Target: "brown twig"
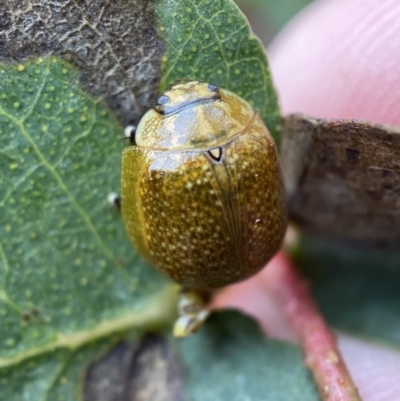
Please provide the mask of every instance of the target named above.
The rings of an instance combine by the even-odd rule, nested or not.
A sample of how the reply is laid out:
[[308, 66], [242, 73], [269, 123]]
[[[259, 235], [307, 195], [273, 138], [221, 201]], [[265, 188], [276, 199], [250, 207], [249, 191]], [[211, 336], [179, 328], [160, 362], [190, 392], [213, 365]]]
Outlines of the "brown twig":
[[271, 285], [283, 303], [290, 322], [298, 337], [305, 354], [305, 363], [311, 370], [323, 401], [362, 401], [338, 349], [334, 335], [329, 328], [310, 294], [308, 283], [300, 276], [295, 267], [286, 255], [281, 254], [277, 257], [280, 261], [276, 265], [276, 279]]

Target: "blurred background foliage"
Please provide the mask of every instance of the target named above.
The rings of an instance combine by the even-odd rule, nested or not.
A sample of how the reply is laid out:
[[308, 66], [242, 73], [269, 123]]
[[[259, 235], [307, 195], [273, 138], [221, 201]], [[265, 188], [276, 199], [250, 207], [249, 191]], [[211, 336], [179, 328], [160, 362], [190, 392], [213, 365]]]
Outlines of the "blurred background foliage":
[[295, 15], [303, 8], [312, 1], [310, 0], [235, 0], [237, 4], [247, 17], [254, 32], [261, 40], [265, 47], [271, 42], [273, 38], [282, 27]]

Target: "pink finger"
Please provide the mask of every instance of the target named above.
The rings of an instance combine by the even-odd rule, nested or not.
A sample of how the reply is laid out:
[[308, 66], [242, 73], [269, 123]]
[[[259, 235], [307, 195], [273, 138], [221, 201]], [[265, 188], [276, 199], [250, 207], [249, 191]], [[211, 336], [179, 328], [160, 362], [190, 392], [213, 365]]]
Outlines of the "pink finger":
[[338, 118], [356, 118], [396, 125], [400, 125], [400, 115], [399, 111], [400, 95], [400, 2], [396, 0], [328, 0], [315, 2], [289, 24], [271, 45], [269, 51], [272, 73], [278, 91], [283, 113], [303, 112], [315, 117]]

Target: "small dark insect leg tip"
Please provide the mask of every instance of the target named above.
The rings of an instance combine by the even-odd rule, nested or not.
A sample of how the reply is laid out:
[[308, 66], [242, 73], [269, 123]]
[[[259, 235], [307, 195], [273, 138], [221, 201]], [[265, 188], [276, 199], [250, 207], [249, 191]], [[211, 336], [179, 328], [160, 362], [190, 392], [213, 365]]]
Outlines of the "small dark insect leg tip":
[[121, 206], [121, 197], [119, 194], [115, 193], [110, 193], [107, 198], [107, 203], [110, 208], [116, 209], [120, 210]]

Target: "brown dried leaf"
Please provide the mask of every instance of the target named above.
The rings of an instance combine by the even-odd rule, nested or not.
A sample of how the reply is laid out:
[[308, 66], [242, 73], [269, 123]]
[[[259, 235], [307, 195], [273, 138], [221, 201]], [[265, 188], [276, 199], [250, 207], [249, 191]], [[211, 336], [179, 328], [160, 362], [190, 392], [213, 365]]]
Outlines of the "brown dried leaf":
[[143, 401], [186, 401], [183, 392], [183, 372], [171, 344], [163, 337], [152, 334], [148, 334], [144, 339], [133, 345], [127, 342], [123, 342], [114, 347], [108, 354], [90, 366], [86, 375], [84, 390], [84, 400], [91, 401], [126, 401], [130, 400]]
[[354, 120], [332, 120], [316, 119], [297, 114], [284, 117], [282, 136], [282, 162], [287, 190], [290, 218], [303, 228], [324, 236], [356, 241], [376, 243], [400, 243], [400, 128]]
[[92, 93], [106, 99], [111, 108], [117, 113], [122, 124], [126, 125], [137, 122], [145, 110], [152, 105], [157, 94], [161, 74], [159, 70], [164, 49], [164, 43], [156, 34], [157, 21], [152, 0], [103, 0], [83, 1], [71, 0], [35, 1], [7, 0], [0, 3], [0, 61], [22, 62], [30, 58], [51, 55], [58, 55], [78, 65], [82, 72], [82, 81]]

